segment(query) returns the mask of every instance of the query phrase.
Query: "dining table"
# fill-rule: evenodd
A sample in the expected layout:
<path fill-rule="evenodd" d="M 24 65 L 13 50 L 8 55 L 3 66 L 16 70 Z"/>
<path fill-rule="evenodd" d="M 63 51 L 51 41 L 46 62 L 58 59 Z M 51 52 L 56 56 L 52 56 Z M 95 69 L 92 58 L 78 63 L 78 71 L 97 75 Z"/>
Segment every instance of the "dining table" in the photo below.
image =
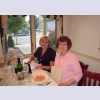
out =
<path fill-rule="evenodd" d="M 31 77 L 31 82 L 24 82 L 24 84 L 21 84 L 21 85 L 16 82 L 16 74 L 14 74 L 12 78 L 6 85 L 7 86 L 58 86 L 58 85 L 50 76 L 50 74 L 47 74 L 49 73 L 44 70 L 40 69 L 34 69 L 36 68 L 32 69 L 32 73 L 28 76 Z M 45 82 L 41 82 L 39 83 L 34 81 L 34 77 L 36 76 L 40 76 L 39 75 L 45 76 L 46 78 Z M 6 68 L 6 70 L 11 70 L 11 66 L 7 66 L 9 67 L 4 68 L 6 67 L 1 67 L 0 70 L 0 76 L 2 76 Z M 24 61 L 26 61 L 25 59 Z"/>

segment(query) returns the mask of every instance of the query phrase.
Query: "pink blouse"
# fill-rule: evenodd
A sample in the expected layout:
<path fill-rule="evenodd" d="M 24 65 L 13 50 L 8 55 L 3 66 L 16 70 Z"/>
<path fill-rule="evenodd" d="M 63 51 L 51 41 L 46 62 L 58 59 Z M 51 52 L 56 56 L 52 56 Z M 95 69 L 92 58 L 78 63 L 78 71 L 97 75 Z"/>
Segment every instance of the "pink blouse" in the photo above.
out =
<path fill-rule="evenodd" d="M 61 79 L 61 83 L 62 83 L 66 82 L 72 78 L 77 82 L 72 85 L 76 85 L 74 86 L 78 85 L 78 83 L 81 78 L 83 74 L 82 75 L 82 70 L 80 66 L 79 62 L 77 58 L 74 54 L 69 51 L 68 51 L 66 55 L 62 57 L 61 55 L 60 57 L 60 53 L 56 55 L 55 62 L 55 64 L 54 65 L 58 67 L 61 67 L 63 69 Z"/>

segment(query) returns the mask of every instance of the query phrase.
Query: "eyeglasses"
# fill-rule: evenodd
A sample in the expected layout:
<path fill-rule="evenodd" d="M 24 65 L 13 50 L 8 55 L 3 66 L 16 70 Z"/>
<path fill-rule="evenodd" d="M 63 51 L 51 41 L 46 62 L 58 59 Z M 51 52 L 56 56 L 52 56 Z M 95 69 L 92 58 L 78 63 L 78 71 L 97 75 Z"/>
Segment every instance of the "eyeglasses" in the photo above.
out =
<path fill-rule="evenodd" d="M 66 46 L 68 44 L 64 43 L 60 44 L 62 43 L 58 44 L 60 46 Z"/>

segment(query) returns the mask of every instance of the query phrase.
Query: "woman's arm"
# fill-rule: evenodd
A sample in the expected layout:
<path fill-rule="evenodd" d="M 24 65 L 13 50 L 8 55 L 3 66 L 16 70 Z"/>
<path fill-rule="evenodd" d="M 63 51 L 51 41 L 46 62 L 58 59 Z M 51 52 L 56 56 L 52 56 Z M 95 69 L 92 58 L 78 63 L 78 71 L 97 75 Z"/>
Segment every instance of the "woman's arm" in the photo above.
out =
<path fill-rule="evenodd" d="M 32 61 L 33 59 L 34 61 L 35 56 L 33 55 L 31 55 L 28 62 L 26 63 L 31 63 Z"/>
<path fill-rule="evenodd" d="M 35 67 L 37 68 L 48 70 L 51 70 L 51 66 L 54 66 L 54 61 L 50 61 L 50 66 L 43 66 L 42 65 L 40 66 Z"/>
<path fill-rule="evenodd" d="M 42 69 L 51 70 L 51 66 L 54 66 L 54 61 L 50 61 L 50 66 L 42 66 Z"/>
<path fill-rule="evenodd" d="M 77 82 L 72 78 L 71 79 L 64 83 L 61 83 L 57 85 L 59 86 L 69 86 Z"/>

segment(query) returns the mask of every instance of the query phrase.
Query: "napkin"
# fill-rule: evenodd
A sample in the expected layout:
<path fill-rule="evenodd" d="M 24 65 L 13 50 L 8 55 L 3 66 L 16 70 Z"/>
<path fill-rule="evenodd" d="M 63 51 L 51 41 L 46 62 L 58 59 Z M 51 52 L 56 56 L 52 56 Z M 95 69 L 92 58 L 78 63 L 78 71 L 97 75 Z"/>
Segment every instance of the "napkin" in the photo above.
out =
<path fill-rule="evenodd" d="M 35 67 L 40 65 L 42 64 L 35 63 L 33 60 L 30 65 L 31 67 L 31 69 L 35 69 Z"/>
<path fill-rule="evenodd" d="M 30 65 L 31 67 L 31 69 L 35 69 L 35 67 L 40 65 L 42 65 L 35 62 L 33 60 Z M 28 61 L 30 59 L 24 59 L 23 62 L 24 63 Z"/>

